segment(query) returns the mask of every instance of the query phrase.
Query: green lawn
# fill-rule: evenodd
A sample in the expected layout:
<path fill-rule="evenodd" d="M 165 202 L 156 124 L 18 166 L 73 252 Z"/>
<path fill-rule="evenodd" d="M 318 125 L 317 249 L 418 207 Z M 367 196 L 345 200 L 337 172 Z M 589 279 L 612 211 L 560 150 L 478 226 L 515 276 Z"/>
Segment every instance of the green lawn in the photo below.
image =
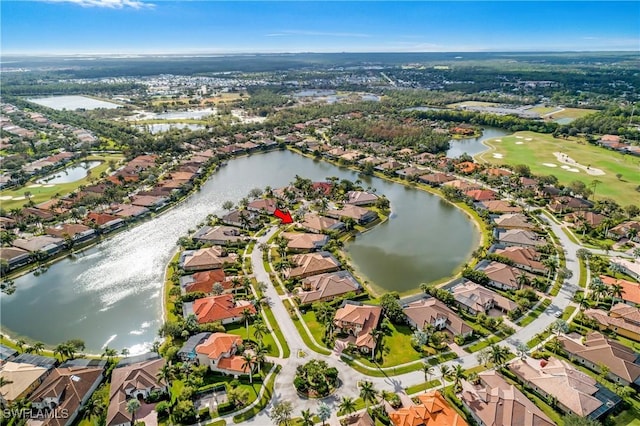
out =
<path fill-rule="evenodd" d="M 324 331 L 325 327 L 320 323 L 316 319 L 314 311 L 311 310 L 302 315 L 302 316 L 306 324 L 315 340 L 320 344 L 322 344 L 322 340 L 324 335 Z"/>
<path fill-rule="evenodd" d="M 423 391 L 442 385 L 441 384 L 440 380 L 431 380 L 431 381 L 412 386 L 405 389 L 408 395 L 412 395 L 417 393 Z"/>
<path fill-rule="evenodd" d="M 283 350 L 283 358 L 288 358 L 290 355 L 290 349 L 284 336 L 278 325 L 272 312 L 270 308 L 264 307 L 262 311 L 267 318 L 273 329 L 277 338 L 281 345 Z"/>
<path fill-rule="evenodd" d="M 474 353 L 479 351 L 495 343 L 497 343 L 501 341 L 501 339 L 496 336 L 490 336 L 490 337 L 486 339 L 476 343 L 470 346 L 465 348 L 465 350 L 471 353 Z"/>
<path fill-rule="evenodd" d="M 391 368 L 384 371 L 380 370 L 380 366 L 376 366 L 375 365 L 376 369 L 370 369 L 364 368 L 358 364 L 354 363 L 353 360 L 347 358 L 345 355 L 341 356 L 341 360 L 355 370 L 363 374 L 374 377 L 388 377 L 408 373 L 414 371 L 419 371 L 422 367 L 422 363 L 416 363 L 406 366 L 399 367 L 395 368 Z M 361 359 L 358 361 L 362 361 Z"/>
<path fill-rule="evenodd" d="M 563 313 L 561 319 L 565 321 L 567 321 L 576 309 L 576 307 L 574 306 L 568 306 L 564 312 Z"/>
<path fill-rule="evenodd" d="M 322 346 L 318 346 L 312 342 L 302 323 L 300 321 L 296 315 L 292 319 L 295 326 L 298 332 L 302 338 L 306 345 L 314 351 L 323 355 L 330 355 L 331 351 Z M 321 337 L 318 341 L 319 344 L 323 344 L 322 343 Z M 311 317 L 315 320 L 315 316 Z M 304 314 L 309 315 L 310 313 Z"/>
<path fill-rule="evenodd" d="M 392 333 L 383 338 L 383 342 L 382 357 L 383 361 L 380 365 L 372 363 L 369 356 L 358 357 L 358 361 L 366 365 L 373 367 L 379 366 L 383 368 L 391 367 L 419 360 L 423 357 L 411 346 L 411 340 L 413 332 L 409 326 L 391 324 Z"/>
<path fill-rule="evenodd" d="M 253 417 L 267 406 L 272 397 L 275 384 L 275 380 L 278 372 L 279 372 L 281 367 L 278 364 L 274 373 L 270 376 L 266 382 L 265 387 L 265 391 L 257 405 L 251 409 L 241 414 L 234 416 L 233 419 L 234 423 L 241 423 Z M 258 391 L 260 388 L 258 386 Z"/>
<path fill-rule="evenodd" d="M 551 303 L 551 299 L 546 299 L 541 302 L 538 306 L 525 317 L 520 320 L 517 324 L 524 327 L 534 321 Z"/>
<path fill-rule="evenodd" d="M 500 138 L 500 143 L 494 140 L 486 142 L 492 149 L 476 156 L 478 160 L 496 164 L 506 164 L 511 165 L 524 164 L 528 165 L 533 173 L 539 175 L 555 175 L 561 184 L 567 185 L 576 180 L 582 181 L 588 185 L 595 180 L 601 181 L 596 187 L 595 198 L 607 197 L 612 198 L 622 205 L 633 203 L 640 204 L 640 194 L 634 190 L 639 181 L 636 177 L 640 170 L 640 160 L 632 156 L 622 154 L 586 143 L 579 143 L 575 140 L 556 139 L 551 135 L 532 132 L 517 132 L 512 135 Z M 560 163 L 552 153 L 561 152 L 567 155 L 580 164 L 600 169 L 606 174 L 597 176 L 588 174 L 583 170 L 574 173 L 561 168 L 564 164 Z M 543 163 L 554 164 L 557 167 L 546 167 Z M 620 181 L 616 176 L 619 172 L 622 176 Z M 503 158 L 495 158 L 496 153 Z"/>
<path fill-rule="evenodd" d="M 574 119 L 582 117 L 593 113 L 597 111 L 592 109 L 572 108 L 565 108 L 561 111 L 551 114 L 551 116 L 546 118 L 553 120 L 556 120 L 564 118 L 570 118 Z"/>
<path fill-rule="evenodd" d="M 263 344 L 268 348 L 268 355 L 278 357 L 278 349 L 276 345 L 273 337 L 271 333 L 269 333 L 262 337 Z M 225 327 L 227 333 L 240 336 L 244 339 L 247 339 L 247 334 L 245 326 L 242 324 L 233 324 Z M 252 323 L 249 326 L 249 338 L 252 340 L 256 340 L 254 336 L 255 327 Z"/>
<path fill-rule="evenodd" d="M 124 157 L 118 154 L 103 154 L 101 155 L 92 155 L 83 159 L 83 161 L 99 161 L 103 162 L 91 170 L 91 175 L 77 181 L 63 184 L 56 184 L 50 187 L 41 186 L 37 187 L 29 188 L 30 185 L 35 184 L 35 180 L 42 178 L 40 177 L 36 178 L 29 182 L 22 188 L 11 190 L 0 191 L 0 197 L 24 197 L 25 192 L 30 192 L 32 201 L 37 204 L 50 200 L 56 194 L 65 195 L 72 192 L 82 185 L 90 185 L 90 179 L 99 180 L 99 175 L 108 169 L 108 163 L 111 159 L 117 163 Z M 2 206 L 5 210 L 9 210 L 13 208 L 21 207 L 29 201 L 26 198 L 21 200 L 2 200 Z"/>

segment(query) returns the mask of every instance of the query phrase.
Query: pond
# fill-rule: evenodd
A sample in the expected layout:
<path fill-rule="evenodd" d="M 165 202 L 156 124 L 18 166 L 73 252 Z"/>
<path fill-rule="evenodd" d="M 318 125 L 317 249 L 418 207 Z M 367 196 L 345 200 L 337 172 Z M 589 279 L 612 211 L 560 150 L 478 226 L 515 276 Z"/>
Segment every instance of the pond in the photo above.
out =
<path fill-rule="evenodd" d="M 161 321 L 161 292 L 165 267 L 175 252 L 177 239 L 198 227 L 208 214 L 223 214 L 222 204 L 227 200 L 237 202 L 255 187 L 282 187 L 299 175 L 320 181 L 331 175 L 356 181 L 360 176 L 355 172 L 285 151 L 276 151 L 232 160 L 217 172 L 194 194 L 181 204 L 152 220 L 125 231 L 78 255 L 53 264 L 46 273 L 36 276 L 32 273 L 15 279 L 16 292 L 9 296 L 0 294 L 0 309 L 3 331 L 54 345 L 71 338 L 80 338 L 85 341 L 89 352 L 100 353 L 105 345 L 116 349 L 129 348 L 132 354 L 145 351 L 156 337 Z M 479 234 L 475 226 L 463 212 L 431 194 L 376 178 L 362 179 L 364 187 L 370 186 L 390 198 L 393 214 L 389 221 L 356 238 L 346 249 L 353 260 L 355 269 L 380 291 L 406 291 L 418 288 L 420 283 L 443 279 L 467 260 L 479 241 Z"/>
<path fill-rule="evenodd" d="M 98 166 L 102 161 L 89 161 L 87 162 L 82 162 L 46 176 L 36 181 L 37 183 L 44 184 L 61 184 L 74 182 L 87 177 L 88 171 Z"/>

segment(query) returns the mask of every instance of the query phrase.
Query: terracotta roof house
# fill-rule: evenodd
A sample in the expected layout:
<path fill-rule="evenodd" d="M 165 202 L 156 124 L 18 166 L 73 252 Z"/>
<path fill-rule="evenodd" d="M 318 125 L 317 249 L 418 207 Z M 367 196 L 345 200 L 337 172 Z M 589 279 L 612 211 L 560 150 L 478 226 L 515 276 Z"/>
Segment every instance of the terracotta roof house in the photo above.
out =
<path fill-rule="evenodd" d="M 98 226 L 101 231 L 107 232 L 116 229 L 125 225 L 125 223 L 123 219 L 116 216 L 110 214 L 102 213 L 90 212 L 87 216 L 85 223 L 89 224 L 93 223 Z"/>
<path fill-rule="evenodd" d="M 614 285 L 618 285 L 622 287 L 622 298 L 625 303 L 632 304 L 640 305 L 640 284 L 630 281 L 621 279 L 617 279 L 609 276 L 601 275 L 600 278 L 605 285 L 610 286 Z"/>
<path fill-rule="evenodd" d="M 404 166 L 404 164 L 392 159 L 391 159 L 379 165 L 375 166 L 375 170 L 382 171 L 391 171 L 400 168 Z"/>
<path fill-rule="evenodd" d="M 438 390 L 418 395 L 420 404 L 416 404 L 405 406 L 395 411 L 388 403 L 385 407 L 387 409 L 389 418 L 394 426 L 468 426 L 468 424 L 460 414 L 452 407 L 449 404 Z"/>
<path fill-rule="evenodd" d="M 16 224 L 15 220 L 8 217 L 6 217 L 0 216 L 0 229 L 10 229 L 15 228 Z"/>
<path fill-rule="evenodd" d="M 165 360 L 161 358 L 159 359 L 153 359 L 135 363 L 125 366 L 116 368 L 112 371 L 111 382 L 109 393 L 109 403 L 106 421 L 107 426 L 130 426 L 132 417 L 127 410 L 127 401 L 134 398 L 139 399 L 148 397 L 152 391 L 167 392 L 167 385 L 157 379 L 158 372 L 165 364 Z"/>
<path fill-rule="evenodd" d="M 354 345 L 363 352 L 367 353 L 374 350 L 376 343 L 370 332 L 378 327 L 382 314 L 382 309 L 380 306 L 360 305 L 348 302 L 336 311 L 334 318 L 334 323 L 337 329 L 341 332 L 355 337 Z"/>
<path fill-rule="evenodd" d="M 358 293 L 362 291 L 360 284 L 356 280 L 348 271 L 339 271 L 335 272 L 309 276 L 302 281 L 301 290 L 297 294 L 301 304 L 305 304 L 332 300 L 336 297 L 346 294 L 350 292 Z"/>
<path fill-rule="evenodd" d="M 443 173 L 432 173 L 420 176 L 419 176 L 418 180 L 429 185 L 434 186 L 439 186 L 447 182 L 453 181 L 457 179 L 454 176 Z"/>
<path fill-rule="evenodd" d="M 454 287 L 452 291 L 455 300 L 458 307 L 467 311 L 474 315 L 480 312 L 488 313 L 492 309 L 496 309 L 507 312 L 517 308 L 517 304 L 509 299 L 491 290 L 473 282 L 469 281 Z"/>
<path fill-rule="evenodd" d="M 535 188 L 538 186 L 538 181 L 535 179 L 527 177 L 520 177 L 519 180 L 519 186 L 522 188 L 530 189 Z"/>
<path fill-rule="evenodd" d="M 64 411 L 66 416 L 47 416 L 42 419 L 42 425 L 49 425 L 62 426 L 71 425 L 78 415 L 80 408 L 90 397 L 103 380 L 103 367 L 65 367 L 54 369 L 32 395 L 29 399 L 32 403 L 32 408 L 39 410 L 50 410 L 55 413 Z"/>
<path fill-rule="evenodd" d="M 309 276 L 336 271 L 340 268 L 340 263 L 328 252 L 322 251 L 313 253 L 299 254 L 292 257 L 292 268 L 284 272 L 285 278 L 297 278 L 301 279 Z"/>
<path fill-rule="evenodd" d="M 492 177 L 508 177 L 514 174 L 513 173 L 513 172 L 509 170 L 505 169 L 495 168 L 489 168 L 484 171 L 485 174 Z"/>
<path fill-rule="evenodd" d="M 346 203 L 349 204 L 360 206 L 372 205 L 380 198 L 376 194 L 364 191 L 348 191 L 347 194 L 347 198 Z"/>
<path fill-rule="evenodd" d="M 536 225 L 530 222 L 529 221 L 528 217 L 523 214 L 519 213 L 507 213 L 493 219 L 497 227 L 504 229 L 523 229 L 532 230 L 536 228 Z"/>
<path fill-rule="evenodd" d="M 252 211 L 259 213 L 266 213 L 270 215 L 273 214 L 277 207 L 277 203 L 275 199 L 271 198 L 266 198 L 262 199 L 258 199 L 251 202 L 247 205 L 247 210 Z"/>
<path fill-rule="evenodd" d="M 478 165 L 470 161 L 463 161 L 465 162 L 458 163 L 456 166 L 456 171 L 457 169 L 460 173 L 467 174 L 471 174 L 478 170 Z"/>
<path fill-rule="evenodd" d="M 478 425 L 485 426 L 554 426 L 554 422 L 520 391 L 513 385 L 509 383 L 498 373 L 494 369 L 478 373 L 479 383 L 474 385 L 466 380 L 462 380 L 462 390 L 457 396 L 469 411 Z"/>
<path fill-rule="evenodd" d="M 561 196 L 557 197 L 550 202 L 547 207 L 551 212 L 556 213 L 565 213 L 574 211 L 587 210 L 591 209 L 593 206 L 593 204 L 585 199 L 568 196 Z"/>
<path fill-rule="evenodd" d="M 243 367 L 244 361 L 242 356 L 236 355 L 238 348 L 243 342 L 242 338 L 236 335 L 217 332 L 212 334 L 203 342 L 196 347 L 197 358 L 200 365 L 208 365 L 210 370 L 232 375 L 247 374 L 249 370 Z"/>
<path fill-rule="evenodd" d="M 225 291 L 233 289 L 233 285 L 231 281 L 227 281 L 224 270 L 220 269 L 213 269 L 215 270 L 210 270 L 198 272 L 192 275 L 188 275 L 180 277 L 180 281 L 181 289 L 183 294 L 197 292 L 211 293 L 214 283 L 221 283 Z"/>
<path fill-rule="evenodd" d="M 547 267 L 540 261 L 541 257 L 540 253 L 531 247 L 511 246 L 503 249 L 496 249 L 495 254 L 502 256 L 511 260 L 517 268 L 523 269 L 530 272 L 545 274 L 548 272 Z"/>
<path fill-rule="evenodd" d="M 504 200 L 491 200 L 478 203 L 477 206 L 482 209 L 484 209 L 492 213 L 519 213 L 523 211 L 522 207 L 516 205 L 512 205 L 511 202 Z"/>
<path fill-rule="evenodd" d="M 347 420 L 349 426 L 375 426 L 375 422 L 368 413 L 368 412 L 364 411 L 351 415 Z"/>
<path fill-rule="evenodd" d="M 126 218 L 135 218 L 143 216 L 150 212 L 148 208 L 144 207 L 136 206 L 129 204 L 124 204 L 120 203 L 118 204 L 112 204 L 109 209 L 109 213 L 113 214 L 119 217 Z"/>
<path fill-rule="evenodd" d="M 152 210 L 156 210 L 166 205 L 167 201 L 168 201 L 166 197 L 145 195 L 136 195 L 131 198 L 131 205 L 138 206 L 148 208 Z"/>
<path fill-rule="evenodd" d="M 328 182 L 314 182 L 313 181 L 312 186 L 313 191 L 321 195 L 327 196 L 331 195 L 333 187 L 333 184 Z"/>
<path fill-rule="evenodd" d="M 377 219 L 378 215 L 375 211 L 369 210 L 365 208 L 353 205 L 346 205 L 341 209 L 334 209 L 328 210 L 325 215 L 339 220 L 344 217 L 348 217 L 353 219 L 359 224 L 365 224 L 373 221 Z"/>
<path fill-rule="evenodd" d="M 622 400 L 607 389 L 598 384 L 595 380 L 586 374 L 581 372 L 566 362 L 552 357 L 548 360 L 528 358 L 524 359 L 518 358 L 508 364 L 508 368 L 524 383 L 545 399 L 552 397 L 557 401 L 557 407 L 565 412 L 574 413 L 581 417 L 598 418 L 606 415 Z"/>
<path fill-rule="evenodd" d="M 222 268 L 226 265 L 235 263 L 237 259 L 237 254 L 233 253 L 228 254 L 221 246 L 214 246 L 197 250 L 186 250 L 181 254 L 179 262 L 180 266 L 186 271 L 197 271 Z"/>
<path fill-rule="evenodd" d="M 212 333 L 210 332 L 203 332 L 190 336 L 177 353 L 178 358 L 183 361 L 193 361 L 197 358 L 196 347 L 200 344 L 207 340 Z"/>
<path fill-rule="evenodd" d="M 299 252 L 306 251 L 313 251 L 321 249 L 323 246 L 327 244 L 329 238 L 327 235 L 310 233 L 294 233 L 286 232 L 281 234 L 286 239 L 289 241 L 287 246 L 290 250 Z"/>
<path fill-rule="evenodd" d="M 599 226 L 606 218 L 606 216 L 594 212 L 588 211 L 579 211 L 568 214 L 564 217 L 565 221 L 571 222 L 575 226 L 579 224 L 582 221 L 586 222 L 590 227 L 594 228 Z"/>
<path fill-rule="evenodd" d="M 30 252 L 35 252 L 39 251 L 51 255 L 58 253 L 64 249 L 64 239 L 46 235 L 37 236 L 28 238 L 21 238 L 15 239 L 12 243 L 13 246 L 17 247 Z"/>
<path fill-rule="evenodd" d="M 535 277 L 529 273 L 508 265 L 498 262 L 493 261 L 482 270 L 489 277 L 489 285 L 505 290 L 517 290 L 521 288 L 521 286 L 518 282 L 518 277 L 524 274 L 526 276 L 532 281 Z"/>
<path fill-rule="evenodd" d="M 221 221 L 225 224 L 242 228 L 255 229 L 259 227 L 258 215 L 254 212 L 246 210 L 233 210 L 226 215 L 221 218 Z"/>
<path fill-rule="evenodd" d="M 417 329 L 421 330 L 428 324 L 433 326 L 437 330 L 442 330 L 446 329 L 454 335 L 460 335 L 467 336 L 473 334 L 473 329 L 469 326 L 452 310 L 440 300 L 432 298 L 415 301 L 403 307 L 403 310 L 407 318 L 409 325 Z"/>
<path fill-rule="evenodd" d="M 200 242 L 218 245 L 232 245 L 248 241 L 248 237 L 242 234 L 241 230 L 235 227 L 220 225 L 212 227 L 210 226 L 205 226 L 201 228 L 194 234 L 193 239 Z"/>
<path fill-rule="evenodd" d="M 640 385 L 640 355 L 629 348 L 616 341 L 608 339 L 598 332 L 591 332 L 582 340 L 582 336 L 559 336 L 558 338 L 564 350 L 569 354 L 569 358 L 573 361 L 599 373 L 601 372 L 600 365 L 606 365 L 609 369 L 607 376 L 609 379 L 619 384 L 626 385 L 632 384 Z"/>
<path fill-rule="evenodd" d="M 242 320 L 242 312 L 246 309 L 253 314 L 256 314 L 256 309 L 249 301 L 243 300 L 235 300 L 233 295 L 229 294 L 225 294 L 218 296 L 211 296 L 195 300 L 192 304 L 184 304 L 185 317 L 192 313 L 195 314 L 200 324 L 210 323 L 211 322 L 220 321 L 224 324 L 234 323 Z"/>
<path fill-rule="evenodd" d="M 611 308 L 609 313 L 603 310 L 597 309 L 588 309 L 584 311 L 584 315 L 598 322 L 600 330 L 608 330 L 633 340 L 640 342 L 640 309 L 623 303 L 618 303 Z"/>
<path fill-rule="evenodd" d="M 511 229 L 505 230 L 497 228 L 494 232 L 496 239 L 502 244 L 506 246 L 512 246 L 537 247 L 542 246 L 546 244 L 546 240 L 535 233 L 531 231 L 519 229 Z"/>
<path fill-rule="evenodd" d="M 31 254 L 27 251 L 19 248 L 13 247 L 0 247 L 0 259 L 5 260 L 7 263 L 8 270 L 11 270 L 29 263 L 31 259 Z"/>
<path fill-rule="evenodd" d="M 607 235 L 610 238 L 617 240 L 624 238 L 628 238 L 632 239 L 637 242 L 640 242 L 640 221 L 626 221 L 608 230 Z"/>
<path fill-rule="evenodd" d="M 304 216 L 304 220 L 299 225 L 310 232 L 321 233 L 334 230 L 338 231 L 344 228 L 344 223 L 334 219 L 323 216 L 318 215 L 314 213 L 309 213 Z"/>
<path fill-rule="evenodd" d="M 400 176 L 407 178 L 414 177 L 426 173 L 424 172 L 428 170 L 418 168 L 416 167 L 411 166 L 403 169 L 397 170 L 395 173 Z"/>
<path fill-rule="evenodd" d="M 640 280 L 640 263 L 634 261 L 619 257 L 610 257 L 610 263 L 616 265 L 621 268 L 624 273 L 636 279 L 636 280 Z M 639 301 L 635 303 L 640 303 Z"/>
<path fill-rule="evenodd" d="M 460 179 L 457 179 L 452 181 L 443 183 L 443 186 L 446 186 L 458 189 L 463 192 L 479 189 L 480 187 L 478 184 L 464 180 Z"/>
<path fill-rule="evenodd" d="M 85 225 L 79 224 L 62 223 L 64 224 L 59 224 L 53 227 L 46 228 L 45 232 L 49 235 L 60 238 L 64 238 L 67 236 L 71 237 L 74 242 L 83 242 L 94 238 L 98 235 L 95 230 Z"/>
<path fill-rule="evenodd" d="M 494 191 L 486 189 L 476 189 L 465 192 L 465 195 L 472 199 L 473 201 L 478 202 L 489 201 L 498 199 L 498 194 Z"/>
<path fill-rule="evenodd" d="M 600 138 L 598 142 L 603 143 L 603 142 L 616 143 L 620 143 L 621 141 L 621 137 L 617 135 L 604 134 L 601 138 Z"/>
<path fill-rule="evenodd" d="M 9 362 L 0 363 L 0 377 L 6 381 L 6 384 L 0 386 L 0 405 L 5 407 L 14 401 L 26 397 L 36 389 L 45 378 L 48 373 L 48 369 L 46 368 L 26 363 Z"/>

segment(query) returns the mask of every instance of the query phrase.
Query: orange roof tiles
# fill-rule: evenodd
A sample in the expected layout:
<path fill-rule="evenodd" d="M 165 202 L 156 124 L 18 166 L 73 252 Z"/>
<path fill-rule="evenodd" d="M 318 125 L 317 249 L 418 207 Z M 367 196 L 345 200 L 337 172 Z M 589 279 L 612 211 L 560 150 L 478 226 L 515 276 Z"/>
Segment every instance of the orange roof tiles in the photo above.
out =
<path fill-rule="evenodd" d="M 418 396 L 421 404 L 402 408 L 389 414 L 389 417 L 395 426 L 467 426 L 468 424 L 448 403 L 439 391 L 433 391 L 426 394 L 422 394 Z"/>

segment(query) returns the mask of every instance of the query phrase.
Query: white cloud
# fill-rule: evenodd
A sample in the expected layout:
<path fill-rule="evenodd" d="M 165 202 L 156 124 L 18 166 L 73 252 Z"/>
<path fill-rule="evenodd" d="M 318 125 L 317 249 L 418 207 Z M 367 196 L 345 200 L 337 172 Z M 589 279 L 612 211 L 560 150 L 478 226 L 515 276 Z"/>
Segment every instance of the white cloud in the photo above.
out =
<path fill-rule="evenodd" d="M 155 4 L 136 0 L 44 0 L 45 2 L 54 3 L 69 3 L 78 5 L 82 7 L 98 7 L 114 9 L 120 9 L 129 8 L 138 9 L 151 8 L 155 7 Z"/>
<path fill-rule="evenodd" d="M 289 31 L 283 31 L 275 33 L 269 33 L 264 36 L 271 37 L 279 37 L 302 36 L 307 36 L 330 37 L 344 37 L 363 38 L 367 38 L 372 36 L 369 34 L 360 33 L 338 32 L 324 32 L 314 31 L 294 30 Z"/>

